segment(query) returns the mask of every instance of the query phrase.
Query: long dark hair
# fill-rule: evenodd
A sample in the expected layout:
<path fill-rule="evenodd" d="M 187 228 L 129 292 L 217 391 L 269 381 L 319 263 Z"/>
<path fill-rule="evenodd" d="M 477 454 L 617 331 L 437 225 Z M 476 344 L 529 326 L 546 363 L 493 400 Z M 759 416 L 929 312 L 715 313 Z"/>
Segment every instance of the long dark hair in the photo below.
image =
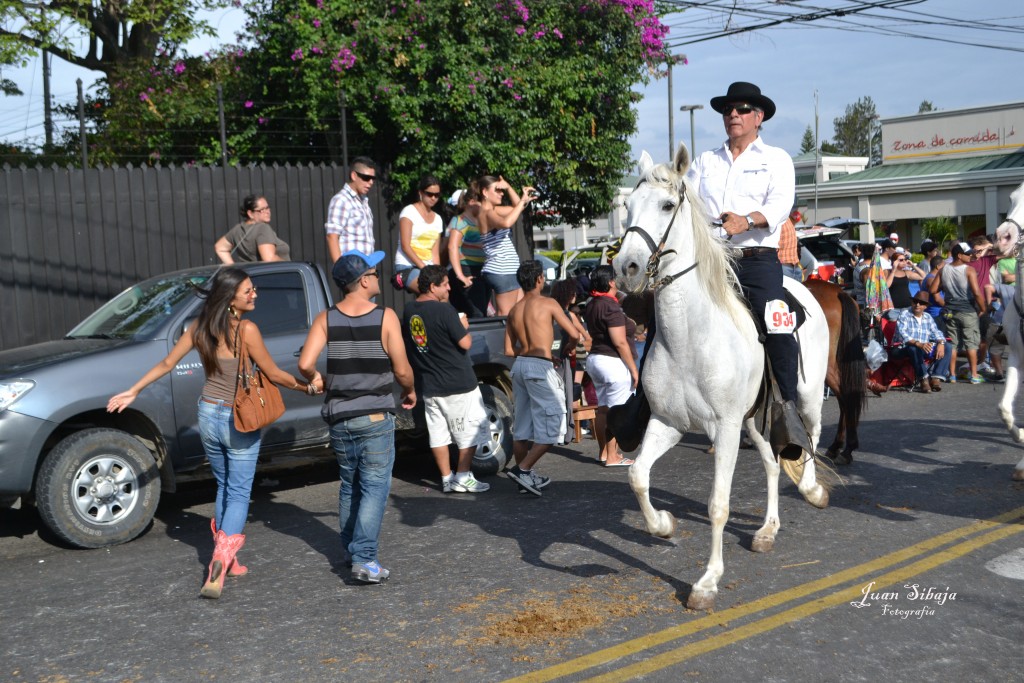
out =
<path fill-rule="evenodd" d="M 254 212 L 259 201 L 260 198 L 265 199 L 264 195 L 249 195 L 244 198 L 241 206 L 240 207 L 240 215 L 245 220 L 249 220 L 249 212 Z"/>
<path fill-rule="evenodd" d="M 570 304 L 577 294 L 576 282 L 571 279 L 557 280 L 552 284 L 550 296 L 557 302 L 562 309 L 568 309 Z"/>
<path fill-rule="evenodd" d="M 200 356 L 204 370 L 208 376 L 219 372 L 217 357 L 217 349 L 222 339 L 232 345 L 236 324 L 232 324 L 231 305 L 239 286 L 250 276 L 239 267 L 226 267 L 218 271 L 211 280 L 207 288 L 199 291 L 199 295 L 206 299 L 192 328 L 193 342 Z"/>

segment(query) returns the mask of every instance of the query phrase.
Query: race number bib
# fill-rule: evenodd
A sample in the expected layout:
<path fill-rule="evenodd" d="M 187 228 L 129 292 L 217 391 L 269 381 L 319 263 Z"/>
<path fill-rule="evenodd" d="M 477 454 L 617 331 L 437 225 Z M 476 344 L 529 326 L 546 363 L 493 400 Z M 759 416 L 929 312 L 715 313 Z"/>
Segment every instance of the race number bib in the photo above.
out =
<path fill-rule="evenodd" d="M 766 303 L 765 316 L 766 329 L 768 334 L 791 334 L 795 331 L 796 325 L 796 317 L 795 313 L 791 312 L 786 302 L 782 300 L 773 300 Z"/>

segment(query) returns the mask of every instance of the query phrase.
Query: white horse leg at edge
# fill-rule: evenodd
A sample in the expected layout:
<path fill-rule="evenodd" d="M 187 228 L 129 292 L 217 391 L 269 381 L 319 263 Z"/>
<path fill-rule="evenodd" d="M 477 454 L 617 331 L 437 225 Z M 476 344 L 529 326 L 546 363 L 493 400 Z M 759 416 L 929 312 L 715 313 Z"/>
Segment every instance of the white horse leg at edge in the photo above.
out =
<path fill-rule="evenodd" d="M 628 230 L 614 261 L 621 290 L 636 293 L 651 284 L 655 287 L 655 309 L 659 312 L 656 337 L 645 364 L 643 382 L 653 413 L 629 476 L 649 533 L 661 537 L 672 537 L 677 522 L 669 512 L 655 509 L 650 499 L 650 474 L 654 463 L 690 430 L 706 433 L 714 444 L 715 472 L 708 508 L 711 525 L 711 552 L 704 575 L 694 584 L 686 605 L 692 609 L 712 609 L 723 571 L 723 531 L 729 515 L 731 485 L 738 454 L 741 427 L 746 426 L 766 469 L 768 496 L 765 521 L 752 540 L 752 549 L 763 552 L 771 549 L 781 525 L 778 510 L 779 463 L 756 427 L 756 417 L 745 417 L 756 402 L 764 367 L 764 355 L 752 318 L 737 293 L 736 278 L 725 244 L 713 235 L 700 203 L 691 197 L 682 180 L 689 160 L 682 145 L 673 165 L 656 166 L 645 152 L 639 163 L 642 178 L 628 201 Z M 803 285 L 787 279 L 786 284 L 804 307 L 808 317 L 798 333 L 802 356 L 797 403 L 814 448 L 821 433 L 821 410 L 829 344 L 828 326 L 821 308 Z M 801 468 L 787 469 L 804 497 L 816 507 L 828 504 L 828 490 L 817 481 L 813 453 L 805 453 Z M 677 276 L 666 282 L 648 283 L 646 265 L 662 239 L 666 249 L 658 255 L 658 277 Z"/>
<path fill-rule="evenodd" d="M 1024 231 L 1021 227 L 1024 222 L 1024 183 L 1011 194 L 1011 206 L 1006 219 L 997 230 L 997 244 L 1004 255 L 1016 255 L 1016 278 L 1013 302 L 1004 302 L 1005 310 L 1003 324 L 1009 347 L 1009 356 L 1005 374 L 1005 384 L 1003 396 L 999 403 L 999 411 L 1002 419 L 1009 432 L 1017 443 L 1024 443 L 1024 428 L 1016 424 L 1013 411 L 1014 403 L 1021 381 L 1021 370 L 1024 365 L 1024 330 L 1021 326 L 1021 313 L 1024 309 L 1024 296 L 1021 291 L 1024 280 Z M 1024 456 L 1015 467 L 1012 478 L 1018 481 L 1024 481 Z"/>

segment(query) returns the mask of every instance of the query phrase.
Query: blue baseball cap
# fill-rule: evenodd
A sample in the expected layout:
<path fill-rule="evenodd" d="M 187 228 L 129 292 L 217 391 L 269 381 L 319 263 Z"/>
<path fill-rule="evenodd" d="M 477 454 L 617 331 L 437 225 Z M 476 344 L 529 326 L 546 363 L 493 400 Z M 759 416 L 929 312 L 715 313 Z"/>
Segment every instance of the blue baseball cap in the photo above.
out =
<path fill-rule="evenodd" d="M 332 268 L 332 276 L 339 288 L 345 289 L 365 273 L 379 264 L 387 255 L 382 251 L 376 251 L 369 255 L 354 249 L 342 254 Z"/>

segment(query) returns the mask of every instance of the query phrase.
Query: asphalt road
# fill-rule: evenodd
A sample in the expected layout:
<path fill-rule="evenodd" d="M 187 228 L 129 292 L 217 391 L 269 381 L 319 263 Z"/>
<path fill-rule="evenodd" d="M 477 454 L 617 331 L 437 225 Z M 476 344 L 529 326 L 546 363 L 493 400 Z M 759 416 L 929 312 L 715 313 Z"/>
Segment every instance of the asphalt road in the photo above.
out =
<path fill-rule="evenodd" d="M 518 494 L 512 481 L 496 476 L 486 495 L 441 494 L 430 462 L 403 462 L 396 475 L 381 542 L 381 561 L 393 571 L 392 581 L 380 586 L 354 585 L 338 560 L 336 471 L 330 466 L 258 477 L 243 556 L 251 574 L 229 581 L 218 602 L 197 597 L 211 549 L 208 527 L 213 488 L 199 483 L 163 500 L 152 528 L 128 545 L 93 551 L 63 549 L 40 532 L 33 511 L 0 511 L 0 681 L 483 681 L 520 680 L 781 681 L 1020 681 L 1024 654 L 1024 484 L 1009 479 L 1020 452 L 998 422 L 996 403 L 1001 385 L 955 385 L 929 396 L 894 392 L 870 399 L 854 464 L 842 469 L 828 509 L 818 511 L 803 501 L 792 482 L 783 482 L 780 506 L 783 525 L 773 552 L 759 555 L 748 549 L 765 505 L 763 470 L 753 451 L 741 451 L 724 542 L 725 571 L 715 613 L 691 612 L 684 607 L 690 584 L 701 576 L 709 551 L 707 498 L 714 466 L 703 436 L 688 437 L 654 466 L 653 499 L 679 519 L 678 534 L 668 542 L 647 535 L 624 470 L 594 464 L 595 441 L 553 450 L 539 468 L 554 479 L 542 498 Z M 835 401 L 826 402 L 825 434 L 830 437 L 836 420 Z"/>

